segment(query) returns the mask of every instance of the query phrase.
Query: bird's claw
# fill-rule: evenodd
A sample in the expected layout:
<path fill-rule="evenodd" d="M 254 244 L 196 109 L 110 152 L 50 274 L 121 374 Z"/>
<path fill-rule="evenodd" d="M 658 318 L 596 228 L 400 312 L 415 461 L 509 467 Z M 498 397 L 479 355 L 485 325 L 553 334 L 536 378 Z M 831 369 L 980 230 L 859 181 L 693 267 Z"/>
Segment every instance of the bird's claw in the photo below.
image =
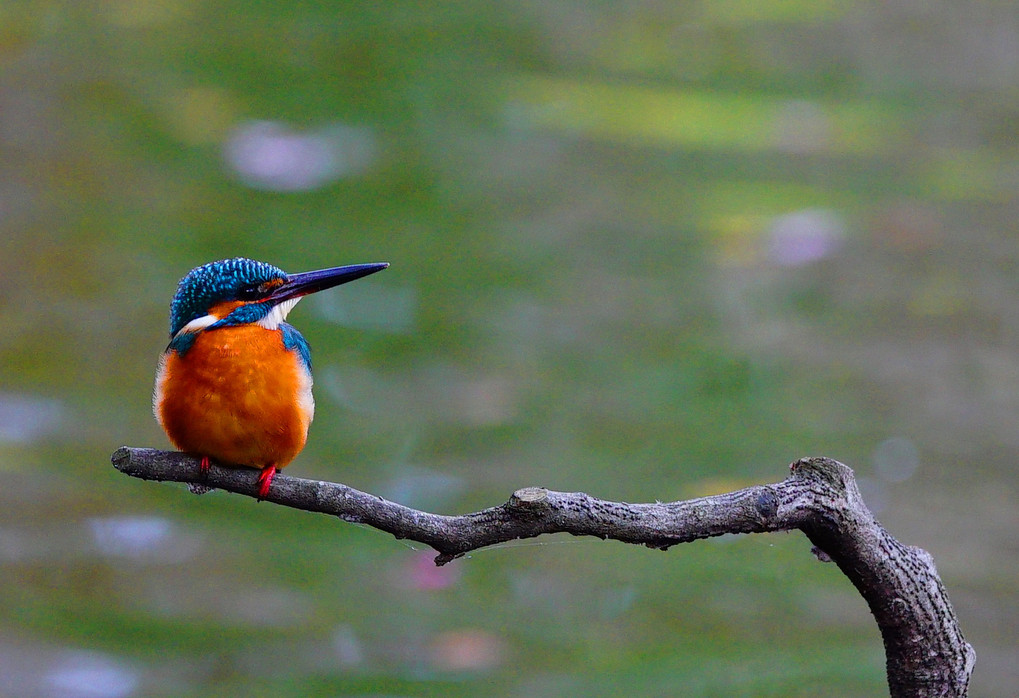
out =
<path fill-rule="evenodd" d="M 257 497 L 259 501 L 266 499 L 269 492 L 272 481 L 277 471 L 276 465 L 268 465 L 262 469 L 257 480 L 257 483 L 259 487 Z"/>

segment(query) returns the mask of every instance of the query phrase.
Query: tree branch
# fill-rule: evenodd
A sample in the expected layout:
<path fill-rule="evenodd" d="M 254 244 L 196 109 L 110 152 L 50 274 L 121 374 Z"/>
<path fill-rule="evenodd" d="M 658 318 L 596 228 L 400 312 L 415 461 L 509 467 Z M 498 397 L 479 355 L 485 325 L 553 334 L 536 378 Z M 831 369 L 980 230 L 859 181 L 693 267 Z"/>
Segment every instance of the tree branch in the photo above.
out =
<path fill-rule="evenodd" d="M 534 487 L 518 489 L 505 504 L 473 513 L 451 516 L 422 512 L 337 483 L 308 480 L 277 474 L 266 501 L 305 510 L 333 515 L 350 522 L 366 524 L 396 536 L 429 545 L 437 551 L 436 564 L 441 565 L 476 549 L 503 542 L 559 532 L 617 540 L 663 550 L 677 544 L 724 534 L 801 530 L 814 545 L 819 558 L 834 561 L 865 599 L 880 629 L 885 646 L 890 693 L 893 697 L 965 696 L 976 655 L 964 638 L 931 556 L 924 550 L 902 544 L 885 531 L 864 504 L 850 468 L 829 458 L 804 458 L 791 464 L 789 477 L 779 483 L 749 487 L 729 493 L 676 502 L 632 504 L 598 499 L 583 493 L 566 493 Z M 188 483 L 193 489 L 215 488 L 254 497 L 257 493 L 257 471 L 213 466 L 204 477 L 195 458 L 181 453 L 122 447 L 113 454 L 112 462 L 119 471 L 141 479 Z"/>

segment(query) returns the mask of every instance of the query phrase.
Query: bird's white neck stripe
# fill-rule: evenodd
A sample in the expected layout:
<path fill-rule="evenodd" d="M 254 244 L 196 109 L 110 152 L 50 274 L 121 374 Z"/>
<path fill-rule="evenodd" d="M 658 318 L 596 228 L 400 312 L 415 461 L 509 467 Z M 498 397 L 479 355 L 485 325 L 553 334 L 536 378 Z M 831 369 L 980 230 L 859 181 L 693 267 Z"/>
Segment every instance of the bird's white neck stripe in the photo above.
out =
<path fill-rule="evenodd" d="M 282 302 L 274 306 L 266 316 L 257 321 L 258 326 L 275 331 L 302 297 L 295 297 Z M 188 333 L 197 333 L 209 327 L 222 319 L 212 314 L 208 314 L 192 320 L 182 327 L 175 336 L 175 338 Z"/>
<path fill-rule="evenodd" d="M 192 320 L 179 330 L 175 337 L 175 338 L 187 333 L 196 333 L 210 326 L 219 320 L 220 318 L 210 314 Z"/>

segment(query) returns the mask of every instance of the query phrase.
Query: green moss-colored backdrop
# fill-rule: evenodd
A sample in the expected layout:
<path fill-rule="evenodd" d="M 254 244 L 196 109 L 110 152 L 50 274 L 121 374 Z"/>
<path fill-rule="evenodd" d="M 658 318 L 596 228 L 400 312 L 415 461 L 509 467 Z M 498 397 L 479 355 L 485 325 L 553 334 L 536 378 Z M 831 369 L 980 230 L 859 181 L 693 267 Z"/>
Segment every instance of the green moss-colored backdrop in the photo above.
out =
<path fill-rule="evenodd" d="M 803 455 L 832 455 L 855 468 L 868 501 L 893 534 L 934 554 L 978 660 L 974 696 L 1017 695 L 1019 372 L 1019 91 L 1019 9 L 1007 3 L 711 2 L 246 2 L 186 0 L 17 0 L 0 3 L 0 694 L 15 696 L 873 696 L 885 692 L 881 640 L 863 602 L 834 566 L 817 563 L 802 535 L 726 538 L 657 552 L 608 542 L 555 537 L 486 550 L 436 570 L 428 552 L 372 530 L 217 492 L 195 498 L 182 487 L 141 482 L 114 472 L 108 457 L 120 445 L 168 447 L 150 412 L 150 390 L 176 281 L 191 267 L 220 257 L 251 256 L 297 271 L 372 260 L 392 263 L 384 274 L 303 301 L 290 317 L 313 345 L 318 410 L 308 447 L 288 473 L 343 482 L 421 508 L 453 514 L 500 503 L 518 486 L 539 485 L 631 501 L 676 499 L 784 478 L 787 463 Z"/>

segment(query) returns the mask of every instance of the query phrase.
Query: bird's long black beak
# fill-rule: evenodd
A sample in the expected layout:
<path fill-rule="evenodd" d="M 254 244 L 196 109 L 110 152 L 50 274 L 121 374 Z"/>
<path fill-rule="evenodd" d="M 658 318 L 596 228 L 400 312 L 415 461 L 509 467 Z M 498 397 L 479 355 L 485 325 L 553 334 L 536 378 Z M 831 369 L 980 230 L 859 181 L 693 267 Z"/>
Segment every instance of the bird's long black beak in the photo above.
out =
<path fill-rule="evenodd" d="M 355 280 L 388 268 L 389 262 L 357 264 L 289 275 L 287 280 L 270 294 L 268 299 L 274 303 L 279 303 L 293 298 L 297 298 Z"/>

